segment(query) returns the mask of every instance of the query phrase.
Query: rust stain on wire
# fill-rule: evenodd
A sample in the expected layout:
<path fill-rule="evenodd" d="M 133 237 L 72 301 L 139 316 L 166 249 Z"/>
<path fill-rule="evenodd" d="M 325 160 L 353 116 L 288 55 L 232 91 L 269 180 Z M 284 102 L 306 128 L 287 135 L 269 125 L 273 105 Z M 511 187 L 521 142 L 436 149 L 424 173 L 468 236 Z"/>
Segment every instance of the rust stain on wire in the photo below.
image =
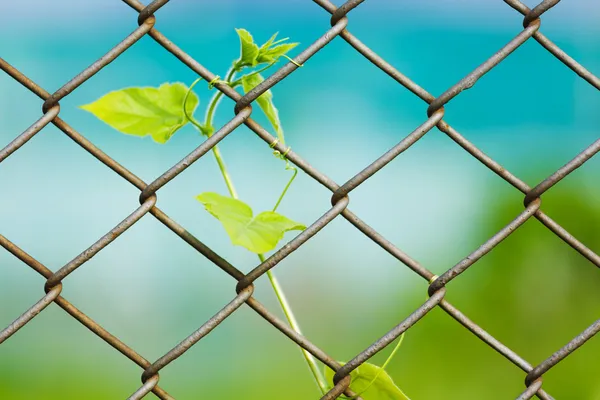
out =
<path fill-rule="evenodd" d="M 151 392 L 163 400 L 174 399 L 159 384 L 159 372 L 199 342 L 245 303 L 273 327 L 335 371 L 334 386 L 321 400 L 356 395 L 349 388 L 351 381 L 350 373 L 386 347 L 435 308 L 439 307 L 466 329 L 526 373 L 524 392 L 515 395 L 517 399 L 529 399 L 535 396 L 543 400 L 554 399 L 543 388 L 543 375 L 576 350 L 600 331 L 600 319 L 537 366 L 533 366 L 470 319 L 445 299 L 446 285 L 468 269 L 530 218 L 534 217 L 593 264 L 600 269 L 600 256 L 592 251 L 542 211 L 542 195 L 600 151 L 600 139 L 594 142 L 557 171 L 532 188 L 477 148 L 446 121 L 444 107 L 464 90 L 474 87 L 479 79 L 508 57 L 513 51 L 532 38 L 590 85 L 600 90 L 600 79 L 557 46 L 540 31 L 543 14 L 554 7 L 560 0 L 544 0 L 531 10 L 519 0 L 503 0 L 523 16 L 523 30 L 505 45 L 440 96 L 435 97 L 383 59 L 348 30 L 349 13 L 366 0 L 350 0 L 338 8 L 328 0 L 312 0 L 330 14 L 331 27 L 293 60 L 283 66 L 250 92 L 243 96 L 227 85 L 216 83 L 215 87 L 235 102 L 233 118 L 187 156 L 149 184 L 118 163 L 60 118 L 60 101 L 147 35 L 209 83 L 216 76 L 154 28 L 157 12 L 172 0 L 155 0 L 146 7 L 137 0 L 121 0 L 138 13 L 138 27 L 113 48 L 55 92 L 49 93 L 0 57 L 0 69 L 42 99 L 42 116 L 0 151 L 0 164 L 15 153 L 51 122 L 92 156 L 140 190 L 139 204 L 123 221 L 54 273 L 0 233 L 0 245 L 46 279 L 41 298 L 8 326 L 0 331 L 0 345 L 38 315 L 51 303 L 55 303 L 99 337 L 142 369 L 142 384 L 128 399 L 141 399 Z M 251 118 L 251 104 L 263 93 L 276 85 L 337 37 L 341 38 L 393 80 L 423 100 L 428 105 L 424 110 L 428 117 L 420 126 L 341 186 L 291 150 L 286 157 L 309 176 L 332 192 L 332 207 L 304 231 L 246 275 L 212 250 L 156 206 L 158 191 L 213 148 L 217 143 L 243 124 L 268 144 L 274 143 L 275 137 Z M 392 256 L 429 282 L 429 298 L 410 315 L 343 366 L 307 338 L 295 331 L 269 311 L 252 296 L 254 289 L 253 282 L 273 268 L 340 215 Z M 348 209 L 351 192 L 422 138 L 435 126 L 459 146 L 523 194 L 525 209 L 501 230 L 439 277 L 398 248 Z M 212 317 L 155 362 L 148 361 L 61 296 L 63 285 L 68 283 L 68 277 L 148 213 L 235 280 L 237 295 Z M 287 151 L 280 143 L 274 147 L 281 152 Z"/>

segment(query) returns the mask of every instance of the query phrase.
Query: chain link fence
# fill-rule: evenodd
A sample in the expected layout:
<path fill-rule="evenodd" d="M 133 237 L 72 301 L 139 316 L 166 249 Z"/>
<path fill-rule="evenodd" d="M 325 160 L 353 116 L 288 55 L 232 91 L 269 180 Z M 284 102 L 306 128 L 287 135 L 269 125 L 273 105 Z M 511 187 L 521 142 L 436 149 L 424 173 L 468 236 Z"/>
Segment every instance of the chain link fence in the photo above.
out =
<path fill-rule="evenodd" d="M 54 302 L 90 330 L 143 369 L 141 386 L 128 399 L 141 399 L 151 392 L 162 399 L 174 399 L 159 383 L 159 372 L 207 335 L 243 305 L 247 304 L 275 328 L 336 372 L 334 379 L 335 385 L 321 400 L 356 395 L 349 389 L 351 372 L 391 343 L 437 306 L 525 373 L 525 390 L 520 394 L 514 393 L 517 399 L 537 398 L 547 400 L 554 398 L 543 389 L 543 375 L 600 331 L 600 319 L 538 365 L 532 365 L 480 327 L 445 299 L 447 284 L 464 272 L 533 216 L 550 230 L 596 266 L 600 268 L 600 257 L 543 212 L 541 195 L 600 151 L 600 138 L 533 189 L 477 148 L 446 121 L 444 106 L 463 91 L 470 88 L 484 75 L 504 60 L 516 49 L 532 38 L 593 87 L 600 90 L 600 80 L 557 46 L 540 31 L 541 16 L 561 0 L 544 0 L 531 10 L 518 0 L 504 0 L 507 5 L 523 15 L 523 30 L 491 57 L 440 96 L 435 97 L 393 67 L 346 29 L 352 10 L 365 0 L 350 0 L 338 8 L 328 0 L 312 0 L 331 15 L 331 28 L 290 62 L 286 64 L 244 96 L 225 84 L 217 83 L 215 87 L 236 102 L 234 117 L 213 135 L 183 159 L 151 183 L 145 182 L 111 158 L 59 117 L 60 101 L 127 50 L 141 38 L 148 35 L 206 81 L 211 82 L 217 77 L 153 27 L 157 19 L 154 14 L 171 0 L 156 0 L 146 6 L 136 0 L 122 0 L 139 13 L 138 27 L 120 43 L 54 93 L 50 94 L 0 57 L 0 68 L 43 100 L 42 117 L 0 151 L 0 163 L 12 155 L 47 125 L 52 123 L 95 158 L 140 190 L 140 206 L 110 231 L 57 271 L 53 272 L 1 234 L 0 245 L 47 279 L 44 296 L 11 324 L 0 332 L 0 345 Z M 429 283 L 428 299 L 410 315 L 343 366 L 269 311 L 253 297 L 254 281 L 276 266 L 339 215 L 347 220 L 365 235 Z M 156 206 L 159 190 L 209 151 L 215 145 L 243 123 L 268 144 L 272 144 L 294 164 L 333 193 L 331 200 L 332 207 L 304 231 L 247 274 L 243 273 L 209 248 Z M 440 276 L 434 274 L 402 251 L 363 221 L 348 208 L 349 194 L 435 127 L 446 134 L 458 145 L 503 179 L 524 194 L 524 210 L 507 225 L 473 252 Z M 379 158 L 341 186 L 312 166 L 299 155 L 275 141 L 275 137 L 251 118 L 251 104 L 263 93 L 276 85 L 337 37 L 341 38 L 392 79 L 409 90 L 428 104 L 426 121 Z M 149 213 L 236 281 L 236 296 L 193 333 L 156 361 L 150 362 L 79 310 L 61 295 L 64 280 L 138 221 Z"/>

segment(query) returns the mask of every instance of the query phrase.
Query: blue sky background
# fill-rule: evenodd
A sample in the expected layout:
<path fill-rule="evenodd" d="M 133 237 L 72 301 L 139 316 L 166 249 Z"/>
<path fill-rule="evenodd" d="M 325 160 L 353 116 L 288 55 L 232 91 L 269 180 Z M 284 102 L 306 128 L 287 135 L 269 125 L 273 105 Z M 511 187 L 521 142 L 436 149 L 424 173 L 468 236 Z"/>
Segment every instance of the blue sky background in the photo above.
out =
<path fill-rule="evenodd" d="M 235 295 L 233 281 L 148 215 L 125 234 L 66 279 L 63 295 L 146 357 L 155 360 L 200 325 Z M 597 91 L 531 40 L 446 107 L 446 120 L 481 149 L 533 186 L 598 138 L 600 99 Z M 426 119 L 426 104 L 382 73 L 339 37 L 273 90 L 288 142 L 298 154 L 341 184 L 402 139 Z M 433 131 L 352 194 L 351 209 L 399 247 L 439 274 L 473 250 L 475 227 L 494 213 L 485 204 L 490 197 L 511 196 L 519 203 L 520 195 L 437 130 Z M 138 191 L 80 148 L 57 129 L 50 125 L 0 166 L 0 232 L 55 271 L 71 260 L 137 207 Z M 348 29 L 394 66 L 433 94 L 438 96 L 497 51 L 522 30 L 522 16 L 500 1 L 397 1 L 369 0 L 352 12 Z M 373 329 L 341 346 L 322 331 L 322 320 L 333 313 L 369 315 L 382 307 L 403 288 L 424 283 L 343 220 L 336 220 L 275 269 L 309 336 L 341 356 L 353 355 L 386 330 Z M 0 4 L 0 56 L 52 93 L 137 28 L 136 13 L 119 0 L 58 1 L 24 0 Z M 247 28 L 261 44 L 275 31 L 301 43 L 294 55 L 329 29 L 329 14 L 311 1 L 173 0 L 157 13 L 157 28 L 208 69 L 223 76 L 240 51 L 234 27 Z M 191 83 L 197 76 L 147 36 L 61 102 L 61 117 L 105 152 L 149 183 L 202 142 L 191 126 L 184 128 L 166 145 L 117 133 L 76 106 L 91 102 L 107 92 L 129 86 L 157 86 L 165 81 Z M 272 366 L 273 359 L 260 364 L 271 340 L 277 347 L 276 362 L 293 363 L 289 370 L 310 382 L 295 348 L 246 309 L 175 363 L 165 375 L 183 389 L 198 390 L 198 380 L 213 390 L 226 370 L 231 377 L 251 364 L 231 362 L 241 351 L 261 367 Z M 91 375 L 90 359 L 122 372 L 122 396 L 139 382 L 137 369 L 52 306 L 0 349 L 0 370 L 25 349 L 50 356 L 69 353 L 68 369 Z M 205 191 L 227 192 L 213 159 L 206 155 L 159 192 L 159 207 L 244 272 L 258 263 L 246 250 L 232 247 L 217 221 L 205 212 L 193 196 Z M 222 151 L 242 199 L 259 211 L 271 208 L 289 175 L 269 148 L 249 130 L 241 127 L 223 141 Z M 575 0 L 561 3 L 543 17 L 542 31 L 592 72 L 600 73 L 600 2 Z M 0 326 L 5 326 L 42 295 L 43 280 L 7 253 L 0 250 Z M 41 115 L 41 101 L 6 74 L 0 74 L 0 148 L 6 145 Z M 328 209 L 330 193 L 302 173 L 279 210 L 295 220 L 310 223 Z M 31 363 L 10 364 L 16 380 L 28 368 L 51 368 L 51 363 L 32 356 Z M 600 166 L 596 158 L 574 175 L 594 186 Z M 257 297 L 275 311 L 278 306 L 264 278 L 258 284 Z M 233 117 L 233 102 L 224 100 L 215 121 L 218 127 Z M 9 380 L 2 381 L 12 399 L 32 394 Z M 370 287 L 341 302 L 348 289 L 367 280 Z M 202 110 L 212 95 L 204 85 L 198 85 Z M 424 300 L 419 296 L 402 305 L 407 311 Z M 31 340 L 46 331 L 52 343 Z M 387 311 L 390 320 L 399 321 L 405 314 Z M 213 361 L 211 366 L 197 366 L 203 355 Z M 202 368 L 197 375 L 185 374 L 187 368 Z"/>

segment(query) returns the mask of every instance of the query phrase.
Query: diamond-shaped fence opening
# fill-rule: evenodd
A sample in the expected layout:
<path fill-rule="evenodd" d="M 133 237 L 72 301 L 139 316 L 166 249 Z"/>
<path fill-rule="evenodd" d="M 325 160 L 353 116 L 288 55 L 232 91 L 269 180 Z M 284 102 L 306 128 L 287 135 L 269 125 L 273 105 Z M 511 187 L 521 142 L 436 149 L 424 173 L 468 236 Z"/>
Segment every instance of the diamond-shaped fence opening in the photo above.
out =
<path fill-rule="evenodd" d="M 447 285 L 469 269 L 481 268 L 479 261 L 525 223 L 536 219 L 594 265 L 600 268 L 600 257 L 545 213 L 541 196 L 600 151 L 600 139 L 594 142 L 545 179 L 530 186 L 480 150 L 451 125 L 452 115 L 443 108 L 508 57 L 524 43 L 536 41 L 592 87 L 600 90 L 600 80 L 552 42 L 540 30 L 541 16 L 561 0 L 544 0 L 531 10 L 518 0 L 504 0 L 507 4 L 523 16 L 523 29 L 478 67 L 437 97 L 404 75 L 363 43 L 347 29 L 354 8 L 365 0 L 349 0 L 338 8 L 327 0 L 313 0 L 324 9 L 323 18 L 331 18 L 331 28 L 244 97 L 227 85 L 217 82 L 214 86 L 235 102 L 235 115 L 212 136 L 153 181 L 144 181 L 103 152 L 60 117 L 60 102 L 144 37 L 149 36 L 207 82 L 215 82 L 216 76 L 157 30 L 155 13 L 171 0 L 156 0 L 146 6 L 135 0 L 122 0 L 139 13 L 139 26 L 112 49 L 55 92 L 49 93 L 1 58 L 0 69 L 41 98 L 42 114 L 31 126 L 0 151 L 0 163 L 11 157 L 18 157 L 19 150 L 48 124 L 52 124 L 93 157 L 140 191 L 139 206 L 130 207 L 128 216 L 86 248 L 76 250 L 80 253 L 53 271 L 1 234 L 0 245 L 47 280 L 44 295 L 9 326 L 0 331 L 0 345 L 54 303 L 142 369 L 142 385 L 128 398 L 141 399 L 151 392 L 163 400 L 173 398 L 159 383 L 159 373 L 187 351 L 243 306 L 248 305 L 275 328 L 319 360 L 335 370 L 334 387 L 321 398 L 326 400 L 355 395 L 350 389 L 350 373 L 384 349 L 435 309 L 441 310 L 523 372 L 525 387 L 517 399 L 552 399 L 543 386 L 543 375 L 580 347 L 600 330 L 599 319 L 555 352 L 538 364 L 531 364 L 479 326 L 446 299 Z M 208 247 L 185 228 L 184 222 L 173 220 L 156 205 L 160 191 L 187 168 L 210 151 L 215 145 L 244 124 L 260 138 L 332 193 L 331 205 L 301 233 L 267 259 L 245 273 Z M 407 314 L 386 332 L 382 330 L 371 344 L 342 366 L 307 338 L 297 333 L 254 298 L 254 282 L 273 269 L 282 268 L 280 263 L 336 218 L 343 218 L 386 252 L 403 268 L 407 267 L 429 283 L 428 296 L 412 313 Z M 524 208 L 514 214 L 504 227 L 485 240 L 473 252 L 457 262 L 444 266 L 444 272 L 437 275 L 397 247 L 350 210 L 349 201 L 353 191 L 435 129 L 439 129 L 465 151 L 523 194 Z M 273 135 L 253 119 L 251 105 L 260 95 L 286 78 L 318 52 L 326 52 L 325 45 L 339 37 L 344 40 L 361 55 L 399 84 L 424 101 L 422 120 L 408 131 L 398 134 L 398 143 L 368 165 L 356 167 L 355 175 L 346 182 L 335 182 L 296 153 L 277 141 Z M 63 285 L 69 285 L 69 276 L 85 269 L 89 260 L 115 241 L 142 218 L 154 218 L 232 278 L 232 286 L 237 290 L 228 301 L 213 310 L 213 316 L 204 323 L 199 323 L 193 332 L 181 335 L 181 341 L 156 360 L 147 360 L 61 296 Z"/>

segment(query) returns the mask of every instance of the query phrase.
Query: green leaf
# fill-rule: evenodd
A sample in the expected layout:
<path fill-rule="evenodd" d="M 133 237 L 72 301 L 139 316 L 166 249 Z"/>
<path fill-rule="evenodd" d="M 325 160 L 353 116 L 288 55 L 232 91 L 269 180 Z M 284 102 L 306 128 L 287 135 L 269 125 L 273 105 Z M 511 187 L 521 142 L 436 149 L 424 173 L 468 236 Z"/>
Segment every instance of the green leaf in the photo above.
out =
<path fill-rule="evenodd" d="M 361 396 L 365 400 L 411 400 L 395 384 L 387 372 L 378 366 L 368 363 L 364 363 L 351 372 L 351 382 L 350 387 L 353 391 Z M 325 375 L 328 382 L 333 388 L 333 381 L 334 371 L 325 366 Z M 345 397 L 339 397 L 342 399 Z"/>
<path fill-rule="evenodd" d="M 262 51 L 267 49 L 271 46 L 272 46 L 275 41 L 276 37 L 278 36 L 278 32 L 276 32 L 271 38 L 260 47 L 259 51 Z M 288 39 L 284 39 L 282 40 L 286 40 Z"/>
<path fill-rule="evenodd" d="M 287 43 L 279 45 L 264 50 L 261 48 L 258 55 L 257 60 L 258 63 L 271 63 L 276 61 L 280 57 L 284 55 L 292 49 L 296 47 L 299 43 Z"/>
<path fill-rule="evenodd" d="M 276 41 L 277 33 L 276 33 L 266 42 L 259 48 L 255 42 L 251 34 L 246 29 L 235 29 L 240 39 L 241 51 L 240 58 L 235 62 L 235 66 L 238 70 L 244 67 L 253 67 L 263 63 L 274 63 L 282 56 L 298 45 L 298 43 L 282 43 L 288 40 L 288 38 L 281 39 Z"/>
<path fill-rule="evenodd" d="M 240 56 L 239 60 L 235 63 L 237 68 L 241 68 L 246 66 L 253 67 L 257 65 L 257 59 L 259 52 L 259 48 L 254 42 L 252 35 L 245 29 L 235 29 L 240 39 L 240 48 L 241 46 Z"/>
<path fill-rule="evenodd" d="M 277 108 L 273 105 L 273 95 L 270 89 L 257 98 L 257 103 L 262 110 L 277 133 L 277 135 L 281 144 L 285 144 L 283 129 L 282 129 Z M 249 92 L 259 84 L 265 80 L 260 74 L 250 74 L 242 77 L 242 83 L 245 94 Z"/>
<path fill-rule="evenodd" d="M 305 226 L 273 211 L 263 212 L 254 217 L 252 210 L 247 204 L 239 200 L 210 192 L 200 194 L 196 198 L 206 207 L 204 208 L 221 222 L 233 244 L 241 246 L 257 254 L 263 254 L 275 248 L 277 244 L 283 237 L 285 232 L 293 230 L 305 230 Z"/>
<path fill-rule="evenodd" d="M 94 102 L 80 107 L 85 110 L 90 112 L 98 118 L 120 132 L 141 137 L 149 135 L 158 143 L 166 143 L 176 131 L 185 125 L 188 121 L 183 111 L 183 103 L 188 89 L 183 83 L 166 83 L 157 88 L 151 87 L 133 87 L 111 92 Z M 193 114 L 199 103 L 197 95 L 191 92 L 186 106 L 189 114 Z"/>
<path fill-rule="evenodd" d="M 284 55 L 289 51 L 294 48 L 299 44 L 297 43 L 289 43 L 279 44 L 289 40 L 286 38 L 275 41 L 278 34 L 279 33 L 275 33 L 272 37 L 259 48 L 259 53 L 257 59 L 257 63 L 274 63 L 280 57 Z"/>

